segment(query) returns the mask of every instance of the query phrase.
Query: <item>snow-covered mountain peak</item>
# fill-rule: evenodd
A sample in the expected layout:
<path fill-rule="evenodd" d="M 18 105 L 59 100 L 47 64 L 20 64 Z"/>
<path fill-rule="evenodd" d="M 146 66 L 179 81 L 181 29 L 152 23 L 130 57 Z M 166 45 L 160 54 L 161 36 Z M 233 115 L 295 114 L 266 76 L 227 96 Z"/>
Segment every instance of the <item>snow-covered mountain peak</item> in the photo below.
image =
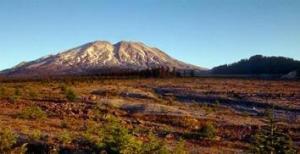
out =
<path fill-rule="evenodd" d="M 123 70 L 132 70 L 130 71 L 156 68 L 160 67 L 171 68 L 175 68 L 181 70 L 200 70 L 201 68 L 181 62 L 169 56 L 165 53 L 157 48 L 150 47 L 140 42 L 121 41 L 115 44 L 105 41 L 94 41 L 57 54 L 46 57 L 33 61 L 22 64 L 15 67 L 4 72 L 5 74 L 14 75 L 35 75 L 35 76 L 47 74 L 52 75 L 79 74 L 93 73 L 93 71 L 98 71 L 94 73 L 101 73 L 101 71 L 109 71 L 113 72 Z"/>

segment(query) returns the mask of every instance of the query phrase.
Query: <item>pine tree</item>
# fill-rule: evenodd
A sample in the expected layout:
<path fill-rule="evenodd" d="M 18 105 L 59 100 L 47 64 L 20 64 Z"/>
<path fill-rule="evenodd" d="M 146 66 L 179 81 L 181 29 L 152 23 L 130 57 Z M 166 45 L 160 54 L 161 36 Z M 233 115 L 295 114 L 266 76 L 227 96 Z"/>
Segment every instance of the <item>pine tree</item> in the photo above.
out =
<path fill-rule="evenodd" d="M 251 153 L 264 154 L 293 154 L 297 152 L 293 149 L 293 143 L 290 137 L 287 133 L 285 133 L 277 127 L 276 122 L 274 118 L 274 111 L 272 110 L 268 115 L 268 121 L 267 126 L 261 129 L 254 135 L 252 144 L 250 149 Z"/>

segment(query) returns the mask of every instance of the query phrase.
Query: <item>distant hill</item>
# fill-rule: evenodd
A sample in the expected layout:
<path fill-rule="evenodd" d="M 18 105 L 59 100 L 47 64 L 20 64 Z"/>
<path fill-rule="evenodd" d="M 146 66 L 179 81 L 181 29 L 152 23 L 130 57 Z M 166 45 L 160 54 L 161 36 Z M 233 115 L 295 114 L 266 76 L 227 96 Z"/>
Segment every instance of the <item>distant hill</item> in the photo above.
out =
<path fill-rule="evenodd" d="M 260 55 L 257 55 L 253 56 L 248 59 L 243 59 L 238 62 L 230 64 L 221 65 L 221 66 L 214 67 L 211 71 L 212 74 L 229 75 L 284 75 L 294 71 L 298 72 L 298 76 L 299 75 L 300 67 L 300 61 L 285 57 L 277 57 L 273 56 L 269 57 Z"/>

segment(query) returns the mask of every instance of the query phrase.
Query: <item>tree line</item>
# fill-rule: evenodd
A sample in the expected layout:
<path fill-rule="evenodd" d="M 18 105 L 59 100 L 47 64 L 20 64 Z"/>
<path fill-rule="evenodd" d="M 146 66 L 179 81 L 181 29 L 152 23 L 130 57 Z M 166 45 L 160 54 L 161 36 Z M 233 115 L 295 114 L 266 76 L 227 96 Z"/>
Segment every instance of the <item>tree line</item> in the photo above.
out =
<path fill-rule="evenodd" d="M 273 57 L 268 57 L 260 55 L 256 55 L 249 58 L 250 59 L 245 59 L 241 60 L 238 62 L 227 65 L 227 64 L 216 67 L 212 69 L 212 73 L 215 74 L 244 74 L 257 75 L 262 74 L 279 75 L 286 74 L 293 71 L 297 71 L 300 72 L 300 61 L 295 60 L 290 58 L 282 57 L 277 57 L 271 56 Z"/>
<path fill-rule="evenodd" d="M 92 70 L 88 71 L 91 73 L 84 74 L 80 74 L 60 75 L 48 75 L 28 76 L 30 77 L 22 76 L 12 77 L 0 76 L 0 82 L 16 82 L 37 81 L 44 81 L 61 80 L 65 81 L 76 80 L 87 80 L 108 79 L 125 79 L 146 78 L 162 78 L 183 77 L 194 77 L 196 73 L 195 72 L 194 70 L 180 70 L 175 68 L 163 67 L 158 67 L 156 68 L 151 68 L 140 70 L 120 70 L 118 71 L 113 69 L 99 70 Z"/>

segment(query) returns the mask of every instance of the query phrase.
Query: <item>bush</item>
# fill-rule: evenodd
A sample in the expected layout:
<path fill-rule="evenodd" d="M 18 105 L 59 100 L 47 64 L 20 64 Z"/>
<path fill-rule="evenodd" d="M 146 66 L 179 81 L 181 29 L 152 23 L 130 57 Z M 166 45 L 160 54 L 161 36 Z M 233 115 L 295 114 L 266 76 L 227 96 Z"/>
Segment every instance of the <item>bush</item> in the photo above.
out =
<path fill-rule="evenodd" d="M 164 153 L 165 154 L 170 153 L 163 142 L 164 141 L 159 140 L 154 134 L 150 133 L 148 136 L 148 142 L 145 143 L 142 148 L 143 149 L 142 153 L 148 154 L 149 153 L 155 153 L 160 154 Z"/>
<path fill-rule="evenodd" d="M 65 95 L 67 99 L 67 100 L 72 102 L 76 100 L 77 99 L 77 95 L 72 89 L 68 89 L 65 94 Z"/>
<path fill-rule="evenodd" d="M 107 119 L 108 124 L 105 125 L 103 132 L 104 137 L 104 141 L 105 149 L 108 151 L 106 152 L 113 153 L 120 152 L 125 146 L 129 141 L 131 137 L 128 132 L 128 130 L 120 125 L 120 121 L 115 117 L 112 116 Z"/>
<path fill-rule="evenodd" d="M 11 129 L 7 128 L 1 128 L 0 133 L 0 151 L 1 153 L 10 150 L 12 146 L 16 143 L 17 139 L 17 135 L 13 133 Z"/>
<path fill-rule="evenodd" d="M 83 139 L 89 143 L 96 146 L 100 151 L 104 150 L 108 153 L 132 154 L 147 154 L 151 153 L 164 154 L 168 154 L 169 152 L 163 142 L 157 138 L 153 134 L 149 134 L 149 141 L 144 143 L 131 134 L 128 129 L 121 125 L 121 121 L 117 118 L 113 116 L 107 116 L 105 125 L 102 127 L 89 126 L 87 130 L 82 134 Z M 177 153 L 180 154 L 182 153 Z"/>
<path fill-rule="evenodd" d="M 213 124 L 211 123 L 207 123 L 199 130 L 199 134 L 201 138 L 210 139 L 208 140 L 213 140 L 216 136 L 217 131 Z"/>
<path fill-rule="evenodd" d="M 28 107 L 22 110 L 22 111 L 19 115 L 20 118 L 27 119 L 37 120 L 38 119 L 44 119 L 48 116 L 47 115 L 40 107 L 36 106 L 31 106 L 33 107 Z"/>
<path fill-rule="evenodd" d="M 33 130 L 29 137 L 30 139 L 34 141 L 38 141 L 42 139 L 42 134 L 40 130 Z"/>
<path fill-rule="evenodd" d="M 63 84 L 59 86 L 60 90 L 64 93 L 69 89 L 67 85 Z"/>
<path fill-rule="evenodd" d="M 59 86 L 61 87 L 60 88 L 63 94 L 64 94 L 68 101 L 75 101 L 77 99 L 77 95 L 73 89 L 64 84 L 63 84 Z"/>
<path fill-rule="evenodd" d="M 175 151 L 174 149 L 174 154 L 188 154 L 188 153 L 185 147 L 185 141 L 182 139 L 180 139 L 176 146 Z"/>
<path fill-rule="evenodd" d="M 96 124 L 94 121 L 88 121 L 85 127 L 86 127 L 86 129 L 84 133 L 81 136 L 84 140 L 85 141 L 89 144 L 95 145 L 98 149 L 103 149 L 105 147 L 104 142 L 104 128 L 99 126 L 97 122 Z"/>
<path fill-rule="evenodd" d="M 59 134 L 57 140 L 58 138 L 58 141 L 65 145 L 68 144 L 70 144 L 72 141 L 73 140 L 69 132 L 65 130 Z"/>
<path fill-rule="evenodd" d="M 104 147 L 103 140 L 103 136 L 101 132 L 95 133 L 87 130 L 87 131 L 84 132 L 81 136 L 83 140 L 89 144 L 95 145 L 97 148 L 102 149 Z"/>
<path fill-rule="evenodd" d="M 120 153 L 123 154 L 141 154 L 142 152 L 142 145 L 143 143 L 135 138 L 136 137 L 130 136 L 128 136 L 125 141 L 127 142 L 123 142 L 122 146 L 121 144 Z"/>
<path fill-rule="evenodd" d="M 21 92 L 19 88 L 15 88 L 13 92 L 11 89 L 5 87 L 1 87 L 0 90 L 0 99 L 6 99 L 10 102 L 14 103 L 15 102 L 20 98 L 21 94 Z"/>
<path fill-rule="evenodd" d="M 135 137 L 129 133 L 128 129 L 125 128 L 120 125 L 120 121 L 116 121 L 113 117 L 112 120 L 109 125 L 108 124 L 103 132 L 105 136 L 103 141 L 105 146 L 108 153 L 112 153 L 131 154 L 146 154 L 151 153 L 168 154 L 169 152 L 166 147 L 164 143 L 157 138 L 152 134 L 149 135 L 149 141 L 146 143 L 144 143 L 139 140 Z"/>
<path fill-rule="evenodd" d="M 266 115 L 268 116 L 268 122 L 267 126 L 257 131 L 257 133 L 253 136 L 252 137 L 253 141 L 251 143 L 250 152 L 253 153 L 277 153 L 284 154 L 286 153 L 291 154 L 296 153 L 296 151 L 293 147 L 293 142 L 289 135 L 281 130 L 276 126 L 276 122 L 274 119 L 274 115 L 273 110 L 268 110 Z"/>

